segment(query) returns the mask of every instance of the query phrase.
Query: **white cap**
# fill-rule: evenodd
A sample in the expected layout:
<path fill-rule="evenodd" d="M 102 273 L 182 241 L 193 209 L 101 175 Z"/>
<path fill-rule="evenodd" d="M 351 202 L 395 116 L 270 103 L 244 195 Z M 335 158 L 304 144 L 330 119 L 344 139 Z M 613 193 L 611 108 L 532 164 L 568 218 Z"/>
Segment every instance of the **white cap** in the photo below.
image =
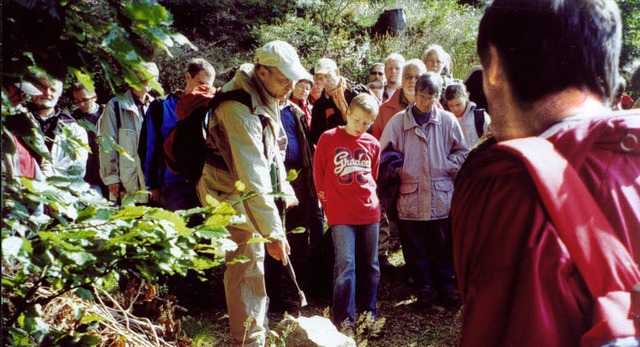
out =
<path fill-rule="evenodd" d="M 42 95 L 42 93 L 39 89 L 29 82 L 23 81 L 19 82 L 16 82 L 15 85 L 18 88 L 23 92 L 29 95 L 33 96 L 37 96 Z"/>
<path fill-rule="evenodd" d="M 314 69 L 314 73 L 316 74 L 320 73 L 321 74 L 326 74 L 333 70 L 337 69 L 337 64 L 332 59 L 326 58 L 321 58 L 316 64 Z"/>
<path fill-rule="evenodd" d="M 255 56 L 255 63 L 271 67 L 277 67 L 289 80 L 296 81 L 303 79 L 313 79 L 301 64 L 297 53 L 294 47 L 286 42 L 277 40 L 268 43 L 258 49 Z"/>

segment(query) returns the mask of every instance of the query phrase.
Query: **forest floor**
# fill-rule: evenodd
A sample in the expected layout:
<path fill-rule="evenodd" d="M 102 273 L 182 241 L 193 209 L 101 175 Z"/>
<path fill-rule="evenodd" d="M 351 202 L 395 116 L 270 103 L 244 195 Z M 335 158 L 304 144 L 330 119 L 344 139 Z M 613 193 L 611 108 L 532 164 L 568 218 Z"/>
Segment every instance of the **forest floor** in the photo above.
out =
<path fill-rule="evenodd" d="M 395 267 L 387 271 L 383 271 L 378 290 L 378 320 L 384 319 L 384 323 L 377 336 L 369 336 L 357 335 L 356 340 L 358 347 L 380 347 L 413 346 L 417 347 L 428 346 L 441 347 L 456 346 L 459 338 L 460 314 L 460 308 L 445 308 L 437 306 L 427 309 L 416 307 L 414 292 L 408 282 L 401 250 L 391 255 L 389 260 Z M 222 286 L 222 268 L 219 274 L 219 283 L 213 284 L 214 294 L 211 302 L 207 302 L 204 309 L 183 318 L 182 327 L 187 336 L 191 339 L 193 345 L 198 347 L 225 346 L 229 345 L 230 337 L 229 328 Z M 310 317 L 315 316 L 328 317 L 330 304 L 329 300 L 310 301 L 309 305 L 301 309 L 301 316 Z M 268 314 L 270 328 L 274 328 L 283 318 L 283 314 Z"/>

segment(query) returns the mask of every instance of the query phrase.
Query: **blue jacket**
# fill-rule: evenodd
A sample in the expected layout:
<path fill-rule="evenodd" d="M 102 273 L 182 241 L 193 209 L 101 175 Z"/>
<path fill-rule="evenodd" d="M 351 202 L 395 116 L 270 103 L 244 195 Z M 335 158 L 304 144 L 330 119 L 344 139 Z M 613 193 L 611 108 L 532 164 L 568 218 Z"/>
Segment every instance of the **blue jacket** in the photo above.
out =
<path fill-rule="evenodd" d="M 154 189 L 159 188 L 168 183 L 183 182 L 188 180 L 184 175 L 175 174 L 168 169 L 164 161 L 164 155 L 163 144 L 171 131 L 179 120 L 176 114 L 176 107 L 180 99 L 179 95 L 172 92 L 163 100 L 154 101 L 154 103 L 162 103 L 161 114 L 159 105 L 153 104 L 148 108 L 145 123 L 147 133 L 145 157 L 143 168 L 148 189 Z"/>

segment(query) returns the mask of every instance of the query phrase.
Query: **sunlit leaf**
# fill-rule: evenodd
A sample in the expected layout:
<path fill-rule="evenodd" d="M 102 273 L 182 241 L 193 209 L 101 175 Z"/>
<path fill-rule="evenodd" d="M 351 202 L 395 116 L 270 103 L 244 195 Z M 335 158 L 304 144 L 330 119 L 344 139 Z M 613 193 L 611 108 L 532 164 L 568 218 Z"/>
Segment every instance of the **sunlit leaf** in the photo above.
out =
<path fill-rule="evenodd" d="M 2 252 L 4 257 L 8 259 L 14 257 L 12 258 L 17 258 L 22 248 L 24 243 L 22 238 L 13 236 L 14 237 L 9 237 L 2 240 Z"/>
<path fill-rule="evenodd" d="M 229 236 L 229 233 L 226 228 L 219 226 L 221 227 L 204 227 L 197 230 L 197 233 L 202 237 L 208 239 L 212 239 L 223 238 Z"/>
<path fill-rule="evenodd" d="M 117 219 L 121 218 L 126 219 L 133 219 L 142 217 L 146 213 L 148 208 L 144 206 L 139 206 L 129 205 L 124 207 L 117 213 L 111 216 L 110 215 L 110 219 Z"/>
<path fill-rule="evenodd" d="M 227 265 L 232 265 L 241 263 L 245 263 L 250 261 L 250 259 L 245 256 L 240 255 L 230 261 L 226 262 Z"/>
<path fill-rule="evenodd" d="M 306 232 L 306 228 L 302 227 L 297 227 L 292 230 L 291 230 L 287 233 L 294 234 L 301 234 Z"/>
<path fill-rule="evenodd" d="M 68 69 L 72 76 L 74 76 L 76 80 L 82 84 L 88 91 L 93 92 L 95 91 L 95 87 L 92 79 L 90 75 L 83 72 L 73 67 L 69 67 Z"/>
<path fill-rule="evenodd" d="M 262 243 L 270 243 L 270 240 L 269 240 L 265 238 L 255 237 L 257 238 L 250 238 L 247 242 L 247 244 Z"/>
<path fill-rule="evenodd" d="M 287 172 L 287 176 L 286 181 L 290 182 L 295 180 L 298 178 L 300 171 L 301 170 L 290 170 Z"/>
<path fill-rule="evenodd" d="M 191 260 L 191 262 L 195 269 L 201 270 L 205 270 L 221 265 L 216 261 L 206 257 L 197 257 Z"/>

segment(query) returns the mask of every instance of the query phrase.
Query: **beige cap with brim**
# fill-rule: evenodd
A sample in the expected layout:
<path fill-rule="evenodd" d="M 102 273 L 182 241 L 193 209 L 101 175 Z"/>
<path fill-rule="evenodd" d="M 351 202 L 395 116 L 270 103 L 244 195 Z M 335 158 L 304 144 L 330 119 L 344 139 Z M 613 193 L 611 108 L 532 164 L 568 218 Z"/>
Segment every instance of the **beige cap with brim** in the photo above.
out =
<path fill-rule="evenodd" d="M 289 80 L 296 81 L 304 79 L 312 79 L 312 77 L 302 65 L 295 48 L 286 42 L 277 40 L 268 43 L 256 50 L 255 63 L 271 67 L 277 67 Z"/>
<path fill-rule="evenodd" d="M 332 59 L 326 58 L 323 58 L 319 59 L 315 66 L 314 71 L 315 74 L 326 74 L 337 69 L 337 64 Z"/>

